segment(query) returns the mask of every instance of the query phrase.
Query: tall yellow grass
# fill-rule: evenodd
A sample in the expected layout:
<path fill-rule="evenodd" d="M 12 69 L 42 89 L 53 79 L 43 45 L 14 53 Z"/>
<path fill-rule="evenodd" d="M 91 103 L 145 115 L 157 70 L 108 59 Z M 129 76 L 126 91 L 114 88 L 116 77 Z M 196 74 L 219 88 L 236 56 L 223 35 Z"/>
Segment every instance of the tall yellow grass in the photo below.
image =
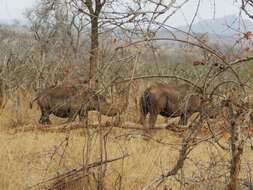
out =
<path fill-rule="evenodd" d="M 54 175 L 58 172 L 61 172 L 82 166 L 84 154 L 83 149 L 85 145 L 85 130 L 74 130 L 69 133 L 57 133 L 35 131 L 31 132 L 14 132 L 16 128 L 25 128 L 29 126 L 40 127 L 37 123 L 39 116 L 39 112 L 35 105 L 32 110 L 28 109 L 28 99 L 21 101 L 20 113 L 13 110 L 13 104 L 9 101 L 0 118 L 1 129 L 0 136 L 0 189 L 7 190 L 22 190 L 27 188 Z M 152 132 L 153 138 L 166 143 L 168 145 L 161 144 L 151 140 L 146 140 L 141 137 L 142 131 L 126 130 L 116 128 L 112 130 L 108 138 L 107 151 L 108 159 L 113 158 L 128 153 L 130 156 L 123 161 L 117 161 L 108 165 L 105 180 L 105 189 L 115 189 L 115 184 L 120 174 L 121 178 L 121 189 L 125 190 L 134 189 L 140 189 L 155 178 L 173 167 L 178 157 L 178 151 L 180 148 L 181 137 L 175 133 L 164 130 Z M 227 167 L 229 163 L 229 153 L 216 146 L 212 146 L 208 143 L 203 143 L 193 150 L 185 164 L 184 169 L 180 171 L 176 178 L 171 177 L 158 189 L 180 189 L 180 184 L 178 179 L 185 179 L 187 189 L 201 189 L 209 187 L 209 189 L 224 189 L 225 182 L 225 178 L 228 173 Z M 99 160 L 99 135 L 95 133 L 92 143 L 90 155 L 90 162 Z M 245 166 L 246 162 L 252 164 L 253 159 L 253 155 L 249 147 L 245 147 L 242 163 L 242 168 L 241 177 L 246 178 L 247 171 Z M 53 127 L 65 120 L 63 120 L 52 117 Z M 96 113 L 90 113 L 91 122 L 95 122 L 96 118 Z M 17 114 L 21 114 L 21 121 L 17 121 Z M 103 122 L 111 118 L 103 117 Z M 68 136 L 68 145 L 64 142 Z M 199 181 L 195 178 L 202 179 L 204 181 Z M 162 118 L 159 118 L 159 122 L 162 122 Z M 96 130 L 90 129 L 94 132 Z"/>

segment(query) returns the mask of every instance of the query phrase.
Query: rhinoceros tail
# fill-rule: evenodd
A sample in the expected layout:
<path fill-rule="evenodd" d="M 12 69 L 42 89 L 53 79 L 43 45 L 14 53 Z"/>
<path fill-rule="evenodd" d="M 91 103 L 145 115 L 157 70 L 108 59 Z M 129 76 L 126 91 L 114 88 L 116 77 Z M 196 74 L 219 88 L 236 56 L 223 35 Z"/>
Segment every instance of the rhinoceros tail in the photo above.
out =
<path fill-rule="evenodd" d="M 147 90 L 149 89 L 145 90 L 143 96 L 141 96 L 140 101 L 140 108 L 142 113 L 146 115 L 150 111 L 151 105 L 151 94 L 149 90 Z"/>

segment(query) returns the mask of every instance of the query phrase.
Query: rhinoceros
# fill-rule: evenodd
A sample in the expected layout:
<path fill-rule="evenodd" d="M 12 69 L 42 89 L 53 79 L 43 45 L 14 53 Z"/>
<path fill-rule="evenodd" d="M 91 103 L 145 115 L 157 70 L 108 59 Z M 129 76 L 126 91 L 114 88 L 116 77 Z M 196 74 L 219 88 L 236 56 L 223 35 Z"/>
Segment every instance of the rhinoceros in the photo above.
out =
<path fill-rule="evenodd" d="M 165 117 L 180 117 L 179 125 L 186 125 L 189 117 L 195 112 L 201 112 L 203 107 L 202 97 L 199 92 L 199 89 L 187 83 L 178 85 L 174 84 L 169 84 L 155 83 L 149 87 L 145 90 L 140 98 L 139 105 L 140 103 L 140 118 L 139 123 L 145 125 L 146 116 L 149 114 L 149 127 L 154 127 L 157 119 L 157 115 L 161 115 Z M 211 114 L 211 109 L 209 109 L 209 110 Z M 211 115 L 214 117 L 214 114 Z"/>
<path fill-rule="evenodd" d="M 41 111 L 41 116 L 38 123 L 45 124 L 51 124 L 49 117 L 51 113 L 52 114 L 58 117 L 64 118 L 68 118 L 68 121 L 73 121 L 78 114 L 80 121 L 87 119 L 88 111 L 95 110 L 103 112 L 102 114 L 113 116 L 117 114 L 117 112 L 112 112 L 109 107 L 109 105 L 106 101 L 105 97 L 101 95 L 97 94 L 95 90 L 90 88 L 87 86 L 78 87 L 72 86 L 57 86 L 59 87 L 48 88 L 41 91 L 30 103 L 31 108 L 34 101 L 38 101 L 37 102 Z"/>

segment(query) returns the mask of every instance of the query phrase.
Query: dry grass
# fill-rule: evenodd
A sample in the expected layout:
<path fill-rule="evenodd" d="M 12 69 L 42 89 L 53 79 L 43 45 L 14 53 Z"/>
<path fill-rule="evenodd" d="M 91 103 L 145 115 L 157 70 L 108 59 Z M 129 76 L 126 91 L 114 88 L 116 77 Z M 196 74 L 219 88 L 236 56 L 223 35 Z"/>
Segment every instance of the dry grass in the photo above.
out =
<path fill-rule="evenodd" d="M 36 126 L 39 113 L 35 106 L 32 110 L 28 109 L 27 100 L 22 100 L 19 112 L 13 111 L 13 104 L 9 102 L 2 114 L 0 120 L 1 125 L 0 142 L 0 189 L 9 190 L 23 190 L 30 186 L 53 176 L 56 172 L 60 172 L 82 166 L 83 162 L 83 149 L 85 145 L 85 130 L 74 130 L 69 133 L 54 133 L 37 131 L 31 132 L 22 132 L 14 133 L 13 128 L 21 127 Z M 173 167 L 178 157 L 179 144 L 181 140 L 180 136 L 166 130 L 157 131 L 152 133 L 153 138 L 168 144 L 167 145 L 161 144 L 152 140 L 146 140 L 141 137 L 142 131 L 113 129 L 108 138 L 107 151 L 109 159 L 128 153 L 130 156 L 123 161 L 119 161 L 109 164 L 106 175 L 105 182 L 106 190 L 115 189 L 117 180 L 121 176 L 121 189 L 127 190 L 132 189 L 140 189 L 157 176 Z M 206 142 L 198 146 L 190 155 L 189 159 L 185 164 L 184 168 L 177 177 L 187 179 L 188 183 L 184 185 L 189 189 L 202 189 L 209 186 L 212 189 L 224 189 L 224 183 L 227 170 L 226 170 L 229 154 L 216 146 L 212 146 Z M 96 132 L 92 141 L 91 152 L 91 161 L 95 161 L 99 160 L 99 136 Z M 249 147 L 245 147 L 242 163 L 242 178 L 247 175 L 245 164 L 248 163 L 252 164 L 253 156 Z M 168 179 L 161 189 L 180 189 L 180 183 L 173 177 Z M 96 122 L 96 113 L 91 113 L 90 118 L 92 122 Z M 52 120 L 56 125 L 64 121 L 53 117 Z M 213 179 L 212 176 L 219 176 L 221 173 L 221 177 Z M 103 122 L 111 118 L 103 117 Z M 67 147 L 66 145 L 66 137 L 69 137 Z M 202 183 L 194 179 L 203 179 Z M 17 113 L 22 120 L 18 121 Z M 161 117 L 158 122 L 163 122 Z M 90 131 L 95 131 L 95 128 Z M 131 139 L 128 134 L 131 134 Z"/>
<path fill-rule="evenodd" d="M 60 164 L 61 155 L 63 151 L 63 147 L 57 147 L 57 152 L 51 157 L 55 151 L 57 146 L 66 139 L 66 134 L 50 133 L 20 133 L 14 134 L 2 133 L 0 136 L 1 146 L 0 185 L 1 189 L 23 189 L 28 186 L 36 183 L 45 179 L 53 174 L 57 171 L 62 171 L 82 165 L 83 155 L 84 137 L 76 132 L 70 135 L 69 144 L 67 148 L 63 159 Z M 158 145 L 155 143 L 147 142 L 141 139 L 124 140 L 115 140 L 111 135 L 108 145 L 108 154 L 110 158 L 112 158 L 122 154 L 121 149 L 123 149 L 131 155 L 124 163 L 124 184 L 126 190 L 129 184 L 133 187 L 140 187 L 143 185 L 155 175 L 160 173 L 160 167 L 165 167 L 167 162 L 172 164 L 175 159 L 173 149 Z M 107 172 L 113 175 L 121 172 L 121 162 L 111 164 L 111 169 Z M 95 138 L 92 148 L 92 160 L 98 160 L 98 140 Z M 177 139 L 171 137 L 169 142 L 177 142 Z M 118 130 L 114 131 L 114 135 L 122 133 Z M 107 183 L 110 187 L 110 182 Z"/>

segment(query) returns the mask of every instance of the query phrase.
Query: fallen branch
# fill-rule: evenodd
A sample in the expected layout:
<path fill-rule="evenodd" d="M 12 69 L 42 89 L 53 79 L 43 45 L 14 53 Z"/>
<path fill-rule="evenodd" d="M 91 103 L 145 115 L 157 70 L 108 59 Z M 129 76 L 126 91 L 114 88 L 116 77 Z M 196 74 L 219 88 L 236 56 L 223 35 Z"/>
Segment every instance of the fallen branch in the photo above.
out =
<path fill-rule="evenodd" d="M 52 126 L 54 125 L 43 125 L 32 127 L 20 128 L 16 128 L 14 131 L 14 133 L 21 132 L 31 132 L 35 131 L 48 132 L 64 132 L 62 133 L 72 130 L 74 130 L 86 128 L 107 128 L 112 126 L 113 128 L 117 128 L 127 130 L 144 130 L 146 129 L 142 126 L 138 126 L 138 124 L 134 123 L 130 123 L 130 122 L 122 124 L 123 125 L 114 125 L 109 122 L 105 122 L 107 123 L 97 124 L 93 124 L 86 126 L 80 123 L 75 123 L 64 125 Z M 176 125 L 173 125 L 167 124 L 165 125 L 159 125 L 155 127 L 149 128 L 149 130 L 168 130 L 174 132 L 180 133 L 184 132 L 187 128 L 182 128 Z"/>
<path fill-rule="evenodd" d="M 54 189 L 61 185 L 60 183 L 69 183 L 73 181 L 78 180 L 88 175 L 88 173 L 83 173 L 87 170 L 106 164 L 116 161 L 124 159 L 130 155 L 126 154 L 125 155 L 112 159 L 104 161 L 99 161 L 92 163 L 87 166 L 81 166 L 83 167 L 73 169 L 65 172 L 61 174 L 57 174 L 57 175 L 46 180 L 38 183 L 34 185 L 27 188 L 28 189 L 42 188 L 45 189 Z"/>

